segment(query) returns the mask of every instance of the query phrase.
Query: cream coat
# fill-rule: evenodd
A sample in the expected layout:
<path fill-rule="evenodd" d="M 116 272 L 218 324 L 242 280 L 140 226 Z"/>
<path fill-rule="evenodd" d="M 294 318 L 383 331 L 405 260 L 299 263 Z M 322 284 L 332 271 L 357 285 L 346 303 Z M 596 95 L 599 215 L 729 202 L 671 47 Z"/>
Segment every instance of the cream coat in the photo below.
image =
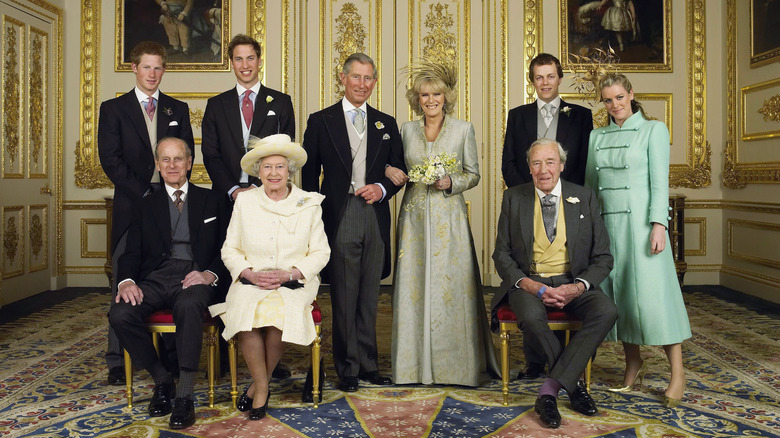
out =
<path fill-rule="evenodd" d="M 279 292 L 284 302 L 284 323 L 282 341 L 304 345 L 310 344 L 316 337 L 315 329 L 311 315 L 312 303 L 316 297 L 320 283 L 318 275 L 328 262 L 330 251 L 322 220 L 322 195 L 304 191 L 293 185 L 287 198 L 277 202 L 270 199 L 262 188 L 242 192 L 237 198 L 222 250 L 222 258 L 233 280 L 224 303 L 213 305 L 209 309 L 213 316 L 220 315 L 225 323 L 224 339 L 231 339 L 237 332 L 251 330 L 257 305 L 272 291 L 262 290 L 253 285 L 244 285 L 238 281 L 240 273 L 248 267 L 256 271 L 268 269 L 290 270 L 294 267 L 299 269 L 304 277 L 304 287 L 297 289 L 280 288 Z"/>

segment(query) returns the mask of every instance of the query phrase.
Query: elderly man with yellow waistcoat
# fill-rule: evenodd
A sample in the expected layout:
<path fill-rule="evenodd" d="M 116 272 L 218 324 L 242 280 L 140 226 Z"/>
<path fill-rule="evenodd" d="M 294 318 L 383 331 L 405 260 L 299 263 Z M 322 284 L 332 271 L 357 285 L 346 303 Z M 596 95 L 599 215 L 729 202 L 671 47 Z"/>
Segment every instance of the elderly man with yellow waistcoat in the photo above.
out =
<path fill-rule="evenodd" d="M 491 304 L 494 314 L 499 305 L 508 303 L 518 319 L 518 324 L 530 346 L 539 357 L 545 357 L 550 372 L 540 391 L 534 407 L 545 427 L 560 428 L 561 419 L 557 406 L 557 396 L 561 388 L 566 389 L 573 409 L 584 415 L 593 416 L 599 411 L 580 378 L 589 360 L 614 324 L 617 317 L 616 305 L 598 288 L 612 268 L 613 259 L 609 251 L 609 237 L 601 217 L 596 195 L 589 189 L 559 179 L 566 160 L 566 153 L 557 141 L 542 138 L 533 143 L 528 150 L 527 158 L 533 182 L 512 187 L 504 192 L 493 259 L 502 281 L 500 292 L 495 295 Z M 582 326 L 565 348 L 548 327 L 546 314 L 547 308 L 564 310 L 582 321 Z"/>

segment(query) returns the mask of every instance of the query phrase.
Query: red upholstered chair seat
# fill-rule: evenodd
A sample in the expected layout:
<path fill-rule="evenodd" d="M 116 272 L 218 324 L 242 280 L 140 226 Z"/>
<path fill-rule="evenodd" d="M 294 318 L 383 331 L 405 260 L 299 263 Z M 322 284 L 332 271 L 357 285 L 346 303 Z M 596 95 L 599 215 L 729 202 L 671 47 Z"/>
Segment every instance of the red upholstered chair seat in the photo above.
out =
<path fill-rule="evenodd" d="M 499 321 L 501 342 L 502 392 L 503 390 L 503 404 L 508 405 L 509 362 L 509 335 L 510 331 L 517 330 L 517 318 L 508 304 L 502 304 L 496 311 L 496 316 Z M 581 321 L 571 314 L 562 310 L 547 308 L 547 315 L 548 324 L 551 330 L 562 330 L 566 331 L 566 344 L 568 344 L 571 330 L 577 330 L 581 328 Z M 585 371 L 585 379 L 586 387 L 590 390 L 591 362 L 589 361 Z"/>

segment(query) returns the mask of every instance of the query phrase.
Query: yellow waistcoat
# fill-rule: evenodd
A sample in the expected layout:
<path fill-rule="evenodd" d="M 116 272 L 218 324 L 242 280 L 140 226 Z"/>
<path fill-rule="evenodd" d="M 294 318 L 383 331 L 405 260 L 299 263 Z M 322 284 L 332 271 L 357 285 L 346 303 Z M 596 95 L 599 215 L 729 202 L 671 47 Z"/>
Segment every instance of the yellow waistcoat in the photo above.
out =
<path fill-rule="evenodd" d="M 556 236 L 553 242 L 549 242 L 546 234 L 541 211 L 541 204 L 538 196 L 535 196 L 534 213 L 534 228 L 533 261 L 532 273 L 545 277 L 563 274 L 570 271 L 569 257 L 566 242 L 566 227 L 562 202 L 558 202 L 559 206 L 556 228 Z"/>

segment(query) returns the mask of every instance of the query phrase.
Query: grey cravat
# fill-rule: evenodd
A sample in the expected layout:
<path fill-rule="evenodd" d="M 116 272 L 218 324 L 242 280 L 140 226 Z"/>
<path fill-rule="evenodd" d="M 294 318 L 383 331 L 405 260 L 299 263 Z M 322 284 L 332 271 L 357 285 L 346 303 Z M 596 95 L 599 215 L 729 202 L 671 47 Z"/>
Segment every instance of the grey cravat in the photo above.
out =
<path fill-rule="evenodd" d="M 547 103 L 543 105 L 545 125 L 549 127 L 550 124 L 554 116 L 553 112 L 555 108 L 551 103 Z"/>
<path fill-rule="evenodd" d="M 363 133 L 365 129 L 365 123 L 363 113 L 364 112 L 360 109 L 354 109 L 355 115 L 353 119 L 353 124 L 359 134 L 363 134 Z"/>
<path fill-rule="evenodd" d="M 555 223 L 555 204 L 556 195 L 548 194 L 542 198 L 541 202 L 542 216 L 546 234 L 550 242 L 553 242 L 556 236 Z"/>

